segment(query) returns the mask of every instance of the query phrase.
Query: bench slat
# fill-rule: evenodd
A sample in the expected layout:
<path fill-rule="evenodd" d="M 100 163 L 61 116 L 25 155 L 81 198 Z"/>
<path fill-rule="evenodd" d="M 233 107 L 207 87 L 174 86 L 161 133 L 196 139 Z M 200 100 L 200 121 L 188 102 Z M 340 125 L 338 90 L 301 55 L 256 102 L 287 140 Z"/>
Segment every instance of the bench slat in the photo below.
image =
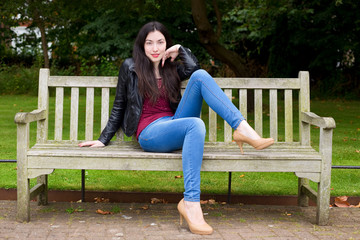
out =
<path fill-rule="evenodd" d="M 94 113 L 94 88 L 86 88 L 86 113 L 85 136 L 85 140 L 93 140 L 93 131 Z"/>
<path fill-rule="evenodd" d="M 78 138 L 78 122 L 79 104 L 79 88 L 71 88 L 71 101 L 70 120 L 70 140 L 77 140 Z"/>
<path fill-rule="evenodd" d="M 300 82 L 298 78 L 214 78 L 217 83 L 221 88 L 244 89 L 300 89 Z M 48 87 L 110 87 L 114 88 L 117 84 L 117 77 L 95 76 L 50 76 L 48 83 Z M 186 85 L 188 81 L 183 81 L 182 86 Z"/>
<path fill-rule="evenodd" d="M 232 142 L 232 129 L 230 125 L 224 120 L 224 141 L 227 142 Z M 232 90 L 230 89 L 225 89 L 224 91 L 226 95 L 230 100 L 231 102 L 232 100 Z"/>
<path fill-rule="evenodd" d="M 245 119 L 247 119 L 247 90 L 245 89 L 240 89 L 239 92 L 239 107 L 240 111 Z"/>
<path fill-rule="evenodd" d="M 63 106 L 64 92 L 64 88 L 62 87 L 58 87 L 57 89 L 56 87 L 56 92 L 55 111 L 55 119 L 54 138 L 56 140 L 62 140 L 63 121 Z"/>
<path fill-rule="evenodd" d="M 277 94 L 277 90 L 275 89 L 271 89 L 269 92 L 270 96 L 269 94 L 270 100 L 269 98 L 270 104 L 270 137 L 274 139 L 276 141 L 278 141 L 278 107 Z"/>
<path fill-rule="evenodd" d="M 254 95 L 255 101 L 254 100 L 255 114 L 254 118 L 255 124 L 255 130 L 261 137 L 263 134 L 263 127 L 262 122 L 263 116 L 262 118 L 263 113 L 262 94 L 262 90 L 260 89 L 255 89 Z"/>
<path fill-rule="evenodd" d="M 292 142 L 293 140 L 293 105 L 292 90 L 285 90 L 285 132 L 285 141 L 288 142 Z"/>
<path fill-rule="evenodd" d="M 101 108 L 101 132 L 105 127 L 109 118 L 109 99 L 110 93 L 109 88 L 102 88 Z"/>
<path fill-rule="evenodd" d="M 212 142 L 216 142 L 217 138 L 217 115 L 215 111 L 213 111 L 209 106 L 209 141 Z"/>

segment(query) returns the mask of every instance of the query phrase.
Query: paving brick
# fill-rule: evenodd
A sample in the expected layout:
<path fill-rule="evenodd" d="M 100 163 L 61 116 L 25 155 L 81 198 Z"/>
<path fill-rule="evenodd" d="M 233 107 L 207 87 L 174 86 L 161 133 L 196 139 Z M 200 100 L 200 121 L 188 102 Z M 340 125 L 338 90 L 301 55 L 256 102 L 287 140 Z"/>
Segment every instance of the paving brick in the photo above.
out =
<path fill-rule="evenodd" d="M 246 205 L 203 206 L 204 211 L 208 214 L 204 217 L 214 229 L 214 233 L 209 236 L 196 235 L 191 233 L 185 223 L 183 227 L 179 227 L 179 216 L 175 204 L 162 204 L 150 205 L 146 203 L 63 203 L 59 202 L 51 203 L 47 206 L 37 206 L 35 202 L 31 202 L 31 223 L 20 223 L 16 221 L 16 201 L 0 201 L 0 239 L 44 239 L 48 240 L 55 239 L 87 240 L 92 239 L 129 240 L 137 239 L 160 240 L 192 239 L 249 240 L 253 239 L 270 240 L 291 240 L 350 239 L 360 239 L 360 209 L 348 208 L 334 208 L 330 210 L 330 222 L 328 226 L 318 226 L 314 224 L 316 208 L 312 207 L 304 208 L 293 206 L 266 206 Z M 115 208 L 121 211 L 110 215 L 101 215 L 96 213 L 97 208 L 108 211 Z M 85 211 L 70 214 L 65 210 L 71 208 L 81 208 Z M 150 206 L 146 209 L 141 208 L 145 205 Z"/>

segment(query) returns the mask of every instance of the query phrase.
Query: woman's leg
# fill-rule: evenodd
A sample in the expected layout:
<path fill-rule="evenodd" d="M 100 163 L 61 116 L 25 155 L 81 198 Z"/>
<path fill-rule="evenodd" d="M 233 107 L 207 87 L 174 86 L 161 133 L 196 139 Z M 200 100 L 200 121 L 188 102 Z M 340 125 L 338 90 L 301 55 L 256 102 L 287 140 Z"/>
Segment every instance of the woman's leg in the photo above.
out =
<path fill-rule="evenodd" d="M 139 136 L 139 142 L 141 146 L 145 151 L 156 152 L 169 152 L 181 149 L 183 149 L 182 159 L 185 191 L 184 194 L 185 201 L 200 202 L 200 171 L 202 162 L 206 130 L 204 122 L 200 118 L 192 117 L 173 119 L 170 117 L 165 117 L 159 119 L 152 123 L 143 130 Z"/>
<path fill-rule="evenodd" d="M 240 112 L 214 80 L 205 70 L 196 70 L 191 76 L 188 84 L 174 116 L 174 118 L 193 117 L 199 117 L 203 100 L 218 114 L 234 129 L 236 129 L 244 118 Z"/>

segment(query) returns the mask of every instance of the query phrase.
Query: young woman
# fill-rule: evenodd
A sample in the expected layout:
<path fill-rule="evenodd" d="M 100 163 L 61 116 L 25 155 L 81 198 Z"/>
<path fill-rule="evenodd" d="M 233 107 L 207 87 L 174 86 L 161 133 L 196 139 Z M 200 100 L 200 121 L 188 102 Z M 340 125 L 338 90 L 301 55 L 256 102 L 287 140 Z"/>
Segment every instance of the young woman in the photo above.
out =
<path fill-rule="evenodd" d="M 273 144 L 274 140 L 261 138 L 246 121 L 240 112 L 232 103 L 207 72 L 199 69 L 199 65 L 197 60 L 190 50 L 180 45 L 173 45 L 167 30 L 160 22 L 151 22 L 146 24 L 140 29 L 133 48 L 133 58 L 126 59 L 120 68 L 115 100 L 108 122 L 97 141 L 82 142 L 79 146 L 100 147 L 107 145 L 118 129 L 122 128 L 127 136 L 136 134 L 139 144 L 145 151 L 156 152 L 170 152 L 175 150 L 182 149 L 182 159 L 185 191 L 184 198 L 177 204 L 181 219 L 185 217 L 191 231 L 196 234 L 212 234 L 213 229 L 205 222 L 200 204 L 200 171 L 202 162 L 206 129 L 203 121 L 199 118 L 203 100 L 216 112 L 235 130 L 233 136 L 243 154 L 242 145 L 244 141 L 257 149 L 263 149 Z M 182 98 L 180 94 L 180 85 L 181 81 L 189 78 L 189 82 Z M 173 62 L 178 56 L 180 61 Z"/>

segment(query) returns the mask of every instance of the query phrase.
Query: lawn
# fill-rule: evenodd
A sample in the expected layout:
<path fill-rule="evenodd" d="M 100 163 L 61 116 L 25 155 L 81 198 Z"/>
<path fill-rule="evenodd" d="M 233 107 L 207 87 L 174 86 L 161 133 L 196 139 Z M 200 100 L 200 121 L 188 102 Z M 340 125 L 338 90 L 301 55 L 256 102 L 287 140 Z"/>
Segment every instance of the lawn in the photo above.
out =
<path fill-rule="evenodd" d="M 346 101 L 336 100 L 330 101 L 312 100 L 311 105 L 311 110 L 321 116 L 331 116 L 335 119 L 337 127 L 334 131 L 333 144 L 333 165 L 360 165 L 360 101 Z M 174 177 L 183 174 L 180 172 L 156 172 L 134 171 L 103 171 L 87 170 L 86 175 L 86 190 L 95 190 L 132 191 L 155 192 L 183 192 L 183 179 Z M 291 173 L 233 173 L 232 194 L 257 195 L 297 195 L 297 177 Z M 26 112 L 36 109 L 37 97 L 22 95 L 0 96 L 0 123 L 2 134 L 0 141 L 0 159 L 16 159 L 16 126 L 13 120 L 16 113 L 22 111 Z M 346 195 L 351 196 L 360 196 L 360 170 L 338 169 L 332 169 L 332 196 Z M 81 172 L 77 170 L 56 170 L 49 178 L 49 189 L 79 190 L 81 186 Z M 202 192 L 218 194 L 227 192 L 228 173 L 202 172 Z M 0 163 L 0 188 L 16 188 L 16 163 Z M 313 145 L 316 149 L 318 145 L 319 128 L 312 128 L 311 136 Z M 94 138 L 98 137 L 100 129 L 100 122 L 95 120 Z M 36 124 L 32 124 L 31 129 L 31 144 L 35 142 L 35 135 Z M 84 99 L 80 103 L 80 112 L 84 112 Z M 84 127 L 80 126 L 79 138 L 83 135 Z M 68 133 L 65 124 L 64 128 L 65 140 Z M 64 107 L 69 107 L 69 103 L 67 98 Z M 51 98 L 50 106 L 53 106 L 54 98 Z M 64 115 L 64 124 L 69 116 Z M 50 138 L 54 135 L 50 128 Z M 85 122 L 80 120 L 85 116 L 80 116 L 79 122 Z M 250 114 L 248 122 L 252 123 Z M 294 118 L 295 123 L 297 117 L 295 113 Z M 299 137 L 295 133 L 293 138 Z M 280 130 L 279 137 L 283 135 Z M 95 111 L 99 107 L 95 105 Z M 284 114 L 279 111 L 279 115 Z"/>

